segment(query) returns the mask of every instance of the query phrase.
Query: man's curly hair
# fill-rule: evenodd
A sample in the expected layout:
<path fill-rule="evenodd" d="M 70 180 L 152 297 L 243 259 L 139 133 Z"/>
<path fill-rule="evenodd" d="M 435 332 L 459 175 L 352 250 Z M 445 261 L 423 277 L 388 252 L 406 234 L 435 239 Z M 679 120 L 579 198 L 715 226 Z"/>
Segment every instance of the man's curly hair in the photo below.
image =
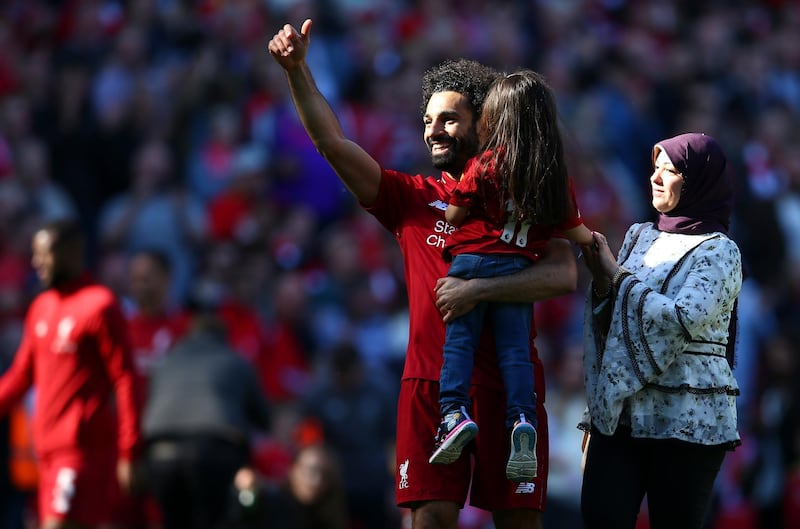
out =
<path fill-rule="evenodd" d="M 425 72 L 422 82 L 422 93 L 421 114 L 424 115 L 428 103 L 432 95 L 437 92 L 452 91 L 464 95 L 470 103 L 475 114 L 475 120 L 479 119 L 485 97 L 489 87 L 501 73 L 474 60 L 463 59 L 447 60 Z"/>

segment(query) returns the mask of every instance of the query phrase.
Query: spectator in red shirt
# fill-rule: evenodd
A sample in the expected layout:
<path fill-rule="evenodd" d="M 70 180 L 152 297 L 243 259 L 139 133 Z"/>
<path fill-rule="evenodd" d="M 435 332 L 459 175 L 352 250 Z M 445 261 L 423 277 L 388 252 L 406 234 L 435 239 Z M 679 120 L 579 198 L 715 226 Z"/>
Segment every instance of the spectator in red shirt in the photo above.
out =
<path fill-rule="evenodd" d="M 141 389 L 140 409 L 143 410 L 147 400 L 150 376 L 174 344 L 187 333 L 190 319 L 186 310 L 171 301 L 170 293 L 171 277 L 171 265 L 167 255 L 157 250 L 142 250 L 133 255 L 129 261 L 127 274 L 130 300 L 134 305 L 126 313 L 136 371 Z M 161 517 L 158 507 L 151 495 L 140 492 L 134 495 L 124 495 L 119 498 L 115 507 L 115 524 L 117 528 L 132 528 L 155 527 L 159 525 Z"/>
<path fill-rule="evenodd" d="M 265 197 L 265 188 L 268 180 L 266 172 L 266 159 L 261 149 L 253 146 L 245 146 L 238 150 L 233 161 L 230 180 L 228 186 L 213 198 L 208 205 L 208 215 L 210 235 L 214 241 L 233 241 L 243 245 L 249 245 L 257 242 L 275 221 L 274 207 Z"/>
<path fill-rule="evenodd" d="M 136 370 L 143 384 L 144 393 L 146 393 L 146 384 L 154 365 L 158 363 L 177 340 L 187 332 L 189 321 L 186 311 L 171 301 L 170 293 L 171 277 L 171 265 L 167 255 L 157 250 L 143 250 L 133 255 L 129 263 L 128 272 L 130 298 L 134 305 L 127 315 Z"/>
<path fill-rule="evenodd" d="M 85 271 L 84 252 L 85 238 L 78 225 L 71 221 L 57 221 L 45 225 L 34 233 L 32 240 L 32 264 L 45 290 L 34 299 L 26 316 L 23 338 L 10 368 L 0 379 L 0 414 L 7 414 L 33 384 L 37 387 L 37 400 L 33 414 L 33 439 L 40 470 L 38 490 L 38 512 L 42 528 L 96 527 L 109 520 L 115 476 L 124 492 L 132 486 L 132 464 L 140 444 L 137 384 L 125 321 L 117 300 L 109 289 L 94 282 Z"/>

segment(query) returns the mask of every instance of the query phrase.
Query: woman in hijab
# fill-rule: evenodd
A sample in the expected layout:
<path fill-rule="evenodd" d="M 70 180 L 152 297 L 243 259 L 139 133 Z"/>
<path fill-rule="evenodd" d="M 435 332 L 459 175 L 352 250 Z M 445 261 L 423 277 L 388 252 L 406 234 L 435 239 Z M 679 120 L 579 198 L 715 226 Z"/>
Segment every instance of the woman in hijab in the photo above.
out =
<path fill-rule="evenodd" d="M 616 259 L 603 235 L 595 232 L 595 246 L 585 259 L 594 279 L 587 295 L 584 340 L 584 364 L 588 410 L 580 427 L 588 433 L 582 497 L 582 512 L 586 529 L 634 529 L 642 500 L 646 495 L 651 529 L 701 529 L 710 502 L 713 484 L 727 451 L 740 444 L 735 403 L 739 390 L 731 370 L 735 340 L 736 302 L 743 278 L 739 247 L 727 236 L 732 206 L 732 188 L 723 151 L 712 137 L 692 132 L 661 141 L 653 147 L 652 204 L 659 214 L 656 222 L 631 225 Z"/>

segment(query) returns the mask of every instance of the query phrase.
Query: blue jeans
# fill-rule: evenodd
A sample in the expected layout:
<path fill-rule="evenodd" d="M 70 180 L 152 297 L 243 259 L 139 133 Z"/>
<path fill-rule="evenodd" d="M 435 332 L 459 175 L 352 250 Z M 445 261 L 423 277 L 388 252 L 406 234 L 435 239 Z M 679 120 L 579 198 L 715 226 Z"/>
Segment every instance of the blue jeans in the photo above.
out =
<path fill-rule="evenodd" d="M 506 391 L 506 423 L 510 428 L 523 412 L 527 420 L 536 426 L 535 394 L 533 365 L 530 359 L 530 333 L 533 307 L 531 303 L 519 303 L 481 302 L 468 313 L 447 324 L 440 381 L 440 406 L 442 416 L 463 406 L 469 409 L 469 392 L 474 362 L 474 356 L 479 344 L 485 321 L 491 324 L 499 367 Z M 493 277 L 513 274 L 532 265 L 531 260 L 520 256 L 461 254 L 454 257 L 447 275 L 465 279 Z"/>

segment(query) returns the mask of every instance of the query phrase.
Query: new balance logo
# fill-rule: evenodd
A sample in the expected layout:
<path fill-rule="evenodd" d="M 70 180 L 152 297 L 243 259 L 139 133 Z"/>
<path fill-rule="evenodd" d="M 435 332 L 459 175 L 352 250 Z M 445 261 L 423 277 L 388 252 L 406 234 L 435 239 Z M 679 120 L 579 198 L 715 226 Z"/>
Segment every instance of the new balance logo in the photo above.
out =
<path fill-rule="evenodd" d="M 514 494 L 530 494 L 534 493 L 535 489 L 535 483 L 529 482 L 521 482 L 518 486 Z"/>
<path fill-rule="evenodd" d="M 441 200 L 436 200 L 428 204 L 430 206 L 440 210 L 445 211 L 447 208 L 448 204 L 444 202 Z"/>

